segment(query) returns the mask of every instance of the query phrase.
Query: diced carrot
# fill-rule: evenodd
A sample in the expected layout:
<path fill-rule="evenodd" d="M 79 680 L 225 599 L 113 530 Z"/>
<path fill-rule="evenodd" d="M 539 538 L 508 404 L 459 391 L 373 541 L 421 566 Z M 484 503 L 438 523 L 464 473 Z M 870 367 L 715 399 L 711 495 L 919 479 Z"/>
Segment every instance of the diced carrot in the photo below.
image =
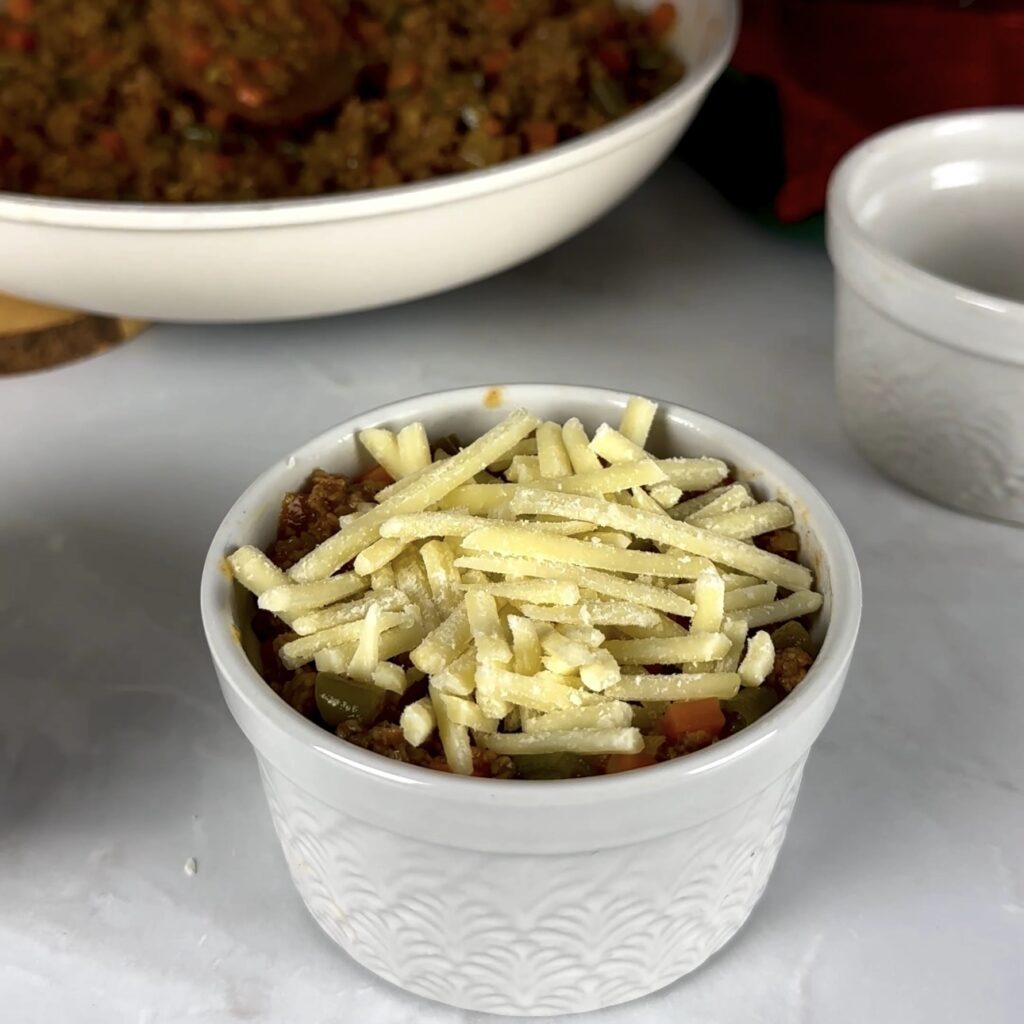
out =
<path fill-rule="evenodd" d="M 624 76 L 629 70 L 629 58 L 624 47 L 620 44 L 613 42 L 606 42 L 600 46 L 596 52 L 596 57 L 611 74 L 617 76 Z"/>
<path fill-rule="evenodd" d="M 615 37 L 621 34 L 625 23 L 614 7 L 610 7 L 597 11 L 595 17 L 595 24 L 600 34 L 609 37 Z"/>
<path fill-rule="evenodd" d="M 356 483 L 361 484 L 379 483 L 386 486 L 394 481 L 385 469 L 381 465 L 376 465 L 361 475 L 356 479 Z"/>
<path fill-rule="evenodd" d="M 110 128 L 101 128 L 97 135 L 97 140 L 99 144 L 112 159 L 120 159 L 124 157 L 126 152 L 124 140 L 120 133 L 114 129 Z"/>
<path fill-rule="evenodd" d="M 192 70 L 201 70 L 208 64 L 212 56 L 211 48 L 194 35 L 186 35 L 182 41 L 181 58 L 184 64 Z"/>
<path fill-rule="evenodd" d="M 226 111 L 216 107 L 206 107 L 203 116 L 203 120 L 206 125 L 215 129 L 221 130 L 226 126 L 229 116 Z"/>
<path fill-rule="evenodd" d="M 649 13 L 646 19 L 646 27 L 649 34 L 655 38 L 660 38 L 667 34 L 675 24 L 677 13 L 673 3 L 663 2 L 656 5 Z"/>
<path fill-rule="evenodd" d="M 231 17 L 235 17 L 242 13 L 242 6 L 239 0 L 215 0 L 215 6 L 225 15 Z"/>
<path fill-rule="evenodd" d="M 270 97 L 266 89 L 250 82 L 243 81 L 236 85 L 234 91 L 235 97 L 241 105 L 254 109 L 264 106 Z"/>
<path fill-rule="evenodd" d="M 100 47 L 96 47 L 87 51 L 84 58 L 87 67 L 92 70 L 98 70 L 108 64 L 112 58 L 112 54 L 108 51 Z"/>
<path fill-rule="evenodd" d="M 489 116 L 481 122 L 480 126 L 481 130 L 487 134 L 495 137 L 502 133 L 502 124 L 500 120 L 492 116 Z"/>
<path fill-rule="evenodd" d="M 282 65 L 280 61 L 276 59 L 263 57 L 259 58 L 255 61 L 255 67 L 260 76 L 265 80 L 272 77 L 282 69 Z"/>
<path fill-rule="evenodd" d="M 395 91 L 415 87 L 419 82 L 421 75 L 421 68 L 416 62 L 409 61 L 394 64 L 389 71 L 387 82 L 388 91 Z"/>
<path fill-rule="evenodd" d="M 490 763 L 486 758 L 483 751 L 478 748 L 474 747 L 472 753 L 473 776 L 487 778 L 491 777 L 491 768 Z"/>
<path fill-rule="evenodd" d="M 669 741 L 678 741 L 687 733 L 704 732 L 716 738 L 725 726 L 725 719 L 718 698 L 707 698 L 688 702 L 676 702 L 669 705 L 661 720 L 661 730 Z"/>
<path fill-rule="evenodd" d="M 513 6 L 512 0 L 487 0 L 486 8 L 492 14 L 498 16 L 507 16 L 512 12 Z"/>
<path fill-rule="evenodd" d="M 534 152 L 549 148 L 555 145 L 558 140 L 557 124 L 549 121 L 538 121 L 524 124 L 523 131 L 530 151 Z"/>
<path fill-rule="evenodd" d="M 372 44 L 381 42 L 386 36 L 387 32 L 385 24 L 375 19 L 357 16 L 352 24 L 354 33 L 360 41 Z"/>
<path fill-rule="evenodd" d="M 653 765 L 657 762 L 654 757 L 645 751 L 639 753 L 627 754 L 620 753 L 612 754 L 608 759 L 605 771 L 607 775 Z"/>
<path fill-rule="evenodd" d="M 495 50 L 486 52 L 480 56 L 480 62 L 481 68 L 486 75 L 496 76 L 504 72 L 510 62 L 511 54 L 506 50 Z"/>
<path fill-rule="evenodd" d="M 4 13 L 14 22 L 24 24 L 30 21 L 33 17 L 35 4 L 34 0 L 7 0 Z"/>
<path fill-rule="evenodd" d="M 24 28 L 9 28 L 4 35 L 4 41 L 7 48 L 21 52 L 32 52 L 36 46 L 36 37 L 34 33 Z"/>

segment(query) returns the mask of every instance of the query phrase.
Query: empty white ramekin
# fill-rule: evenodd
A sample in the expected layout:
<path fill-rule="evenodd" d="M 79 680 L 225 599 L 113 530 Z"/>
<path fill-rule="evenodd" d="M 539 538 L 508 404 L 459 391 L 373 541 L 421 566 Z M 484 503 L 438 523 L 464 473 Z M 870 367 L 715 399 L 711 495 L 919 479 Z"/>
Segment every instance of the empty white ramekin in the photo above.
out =
<path fill-rule="evenodd" d="M 844 423 L 860 450 L 885 473 L 936 501 L 975 513 L 1024 524 L 1024 110 L 966 112 L 911 122 L 871 138 L 848 154 L 833 174 L 828 193 L 828 245 L 836 273 L 837 387 Z"/>
<path fill-rule="evenodd" d="M 551 1015 L 596 1009 L 646 995 L 696 968 L 731 938 L 747 918 L 766 885 L 793 809 L 807 752 L 832 712 L 847 673 L 860 620 L 860 582 L 853 550 L 837 518 L 817 491 L 793 467 L 754 440 L 705 416 L 664 403 L 651 443 L 664 454 L 705 454 L 726 458 L 762 493 L 792 503 L 806 554 L 826 598 L 817 628 L 822 651 L 806 680 L 778 707 L 742 733 L 680 760 L 611 777 L 543 782 L 464 778 L 401 764 L 352 746 L 303 718 L 268 688 L 246 656 L 251 602 L 222 571 L 222 558 L 241 544 L 265 545 L 273 538 L 282 494 L 299 487 L 314 468 L 353 472 L 362 462 L 354 439 L 361 428 L 423 421 L 432 435 L 478 436 L 515 405 L 547 418 L 579 416 L 590 429 L 619 417 L 627 396 L 596 388 L 516 384 L 502 389 L 468 388 L 415 398 L 351 418 L 274 464 L 236 502 L 213 539 L 203 573 L 201 603 L 205 631 L 220 684 L 232 714 L 254 746 L 271 813 L 295 884 L 317 923 L 358 962 L 405 990 L 459 1007 L 502 1014 Z"/>

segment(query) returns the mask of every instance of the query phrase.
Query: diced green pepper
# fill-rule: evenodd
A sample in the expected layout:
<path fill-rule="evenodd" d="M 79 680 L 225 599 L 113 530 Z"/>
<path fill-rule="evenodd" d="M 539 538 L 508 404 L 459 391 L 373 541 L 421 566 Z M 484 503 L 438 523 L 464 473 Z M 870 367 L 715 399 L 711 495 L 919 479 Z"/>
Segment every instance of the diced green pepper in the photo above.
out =
<path fill-rule="evenodd" d="M 813 653 L 811 637 L 805 627 L 795 620 L 790 620 L 779 627 L 770 635 L 776 651 L 792 647 L 799 647 L 808 653 Z"/>
<path fill-rule="evenodd" d="M 562 753 L 518 755 L 513 758 L 520 776 L 525 779 L 561 779 L 585 777 L 593 774 L 593 769 L 589 762 L 579 755 L 567 752 Z"/>
<path fill-rule="evenodd" d="M 653 48 L 646 48 L 638 51 L 635 58 L 635 64 L 638 69 L 644 71 L 658 71 L 664 66 L 665 60 L 665 54 L 660 50 Z"/>
<path fill-rule="evenodd" d="M 625 94 L 620 84 L 611 78 L 602 76 L 592 78 L 590 89 L 591 99 L 602 112 L 611 119 L 624 114 L 628 106 Z"/>
<path fill-rule="evenodd" d="M 213 127 L 198 123 L 193 123 L 185 126 L 182 130 L 183 137 L 189 141 L 205 145 L 213 146 L 218 144 L 220 138 L 219 133 Z"/>
<path fill-rule="evenodd" d="M 735 697 L 721 702 L 722 709 L 727 713 L 727 717 L 735 716 L 736 721 L 733 725 L 733 731 L 747 727 L 772 709 L 779 701 L 779 697 L 772 689 L 763 686 L 754 688 L 745 688 Z"/>
<path fill-rule="evenodd" d="M 333 728 L 345 720 L 356 719 L 364 725 L 371 725 L 379 714 L 385 698 L 384 691 L 375 686 L 357 681 L 346 676 L 319 671 L 316 676 L 315 687 L 316 704 L 321 717 L 327 725 Z"/>

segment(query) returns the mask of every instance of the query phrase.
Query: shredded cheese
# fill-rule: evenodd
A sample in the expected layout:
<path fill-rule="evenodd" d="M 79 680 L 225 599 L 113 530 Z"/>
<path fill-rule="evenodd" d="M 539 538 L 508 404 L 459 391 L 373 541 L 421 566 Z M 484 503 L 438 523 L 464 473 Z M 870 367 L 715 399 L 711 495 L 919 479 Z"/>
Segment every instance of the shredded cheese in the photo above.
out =
<path fill-rule="evenodd" d="M 473 775 L 472 751 L 467 727 L 452 721 L 443 702 L 444 695 L 433 688 L 429 688 L 429 694 L 443 750 L 450 769 L 454 774 Z"/>
<path fill-rule="evenodd" d="M 273 612 L 305 612 L 324 607 L 359 593 L 366 588 L 366 580 L 353 572 L 336 575 L 323 580 L 305 584 L 292 584 L 282 572 L 284 583 L 261 592 L 258 596 L 258 608 Z"/>
<path fill-rule="evenodd" d="M 479 732 L 492 733 L 497 731 L 499 723 L 497 718 L 488 717 L 476 703 L 459 696 L 455 696 L 441 692 L 436 697 L 443 703 L 450 720 L 458 725 L 462 725 Z"/>
<path fill-rule="evenodd" d="M 758 628 L 768 624 L 777 623 L 815 613 L 820 609 L 823 602 L 821 594 L 808 590 L 798 590 L 782 599 L 755 607 L 737 610 L 731 613 L 732 617 L 745 621 L 749 628 Z"/>
<path fill-rule="evenodd" d="M 356 558 L 354 564 L 354 571 L 361 576 L 370 576 L 391 562 L 406 548 L 406 542 L 397 539 L 381 538 L 364 549 Z"/>
<path fill-rule="evenodd" d="M 494 597 L 516 602 L 534 602 L 541 604 L 568 606 L 578 605 L 580 598 L 579 586 L 570 581 L 530 579 L 515 579 L 503 582 L 490 582 L 466 585 L 466 589 L 479 588 L 485 590 Z"/>
<path fill-rule="evenodd" d="M 539 475 L 543 478 L 560 478 L 570 476 L 573 471 L 571 461 L 562 438 L 562 430 L 560 424 L 553 422 L 546 422 L 539 425 L 536 432 L 537 454 L 539 462 Z"/>
<path fill-rule="evenodd" d="M 574 473 L 580 475 L 594 472 L 601 469 L 601 463 L 598 457 L 589 447 L 590 442 L 586 432 L 580 420 L 576 418 L 571 418 L 563 424 L 562 431 L 563 442 L 571 462 Z"/>
<path fill-rule="evenodd" d="M 455 608 L 461 599 L 461 577 L 454 564 L 455 554 L 447 544 L 435 539 L 425 543 L 420 547 L 419 552 L 435 607 L 442 617 L 447 617 Z"/>
<path fill-rule="evenodd" d="M 694 585 L 694 598 L 695 610 L 691 622 L 691 632 L 696 633 L 714 633 L 720 630 L 724 614 L 725 589 L 723 580 L 715 569 L 703 571 L 698 577 Z"/>
<path fill-rule="evenodd" d="M 433 451 L 421 423 L 359 431 L 360 442 L 394 481 L 339 521 L 339 530 L 284 573 L 254 546 L 241 547 L 226 559 L 234 578 L 297 635 L 279 647 L 278 656 L 287 670 L 314 662 L 317 672 L 342 674 L 402 698 L 424 676 L 428 695 L 405 705 L 398 720 L 405 741 L 420 748 L 436 734 L 451 772 L 473 774 L 473 745 L 504 756 L 570 752 L 590 756 L 639 753 L 668 702 L 734 699 L 742 686 L 764 686 L 775 664 L 775 646 L 762 627 L 815 614 L 824 602 L 807 567 L 752 544 L 759 535 L 795 526 L 792 508 L 775 499 L 758 501 L 744 483 L 728 483 L 728 464 L 713 457 L 657 457 L 646 449 L 658 417 L 656 403 L 634 397 L 626 405 L 617 429 L 603 423 L 591 438 L 579 419 L 543 422 L 519 409 L 453 455 Z"/>
<path fill-rule="evenodd" d="M 605 690 L 605 696 L 628 701 L 689 701 L 713 697 L 721 699 L 730 699 L 738 693 L 741 681 L 737 672 L 716 672 L 712 673 L 635 674 L 622 676 L 619 682 Z"/>
<path fill-rule="evenodd" d="M 478 658 L 481 662 L 507 664 L 512 661 L 512 651 L 504 635 L 503 627 L 498 615 L 496 601 L 493 595 L 479 588 L 474 588 L 466 593 L 465 602 L 471 634 L 477 650 Z"/>
<path fill-rule="evenodd" d="M 281 646 L 278 653 L 285 668 L 294 669 L 312 660 L 315 654 L 319 651 L 351 642 L 359 643 L 365 619 L 322 630 L 307 636 L 300 637 Z M 406 613 L 381 613 L 378 621 L 382 630 L 397 626 L 407 626 L 413 623 L 413 615 Z"/>
<path fill-rule="evenodd" d="M 457 487 L 471 479 L 535 429 L 538 421 L 524 410 L 517 410 L 495 427 L 454 456 L 442 462 L 432 464 L 418 480 L 374 508 L 321 544 L 289 569 L 289 575 L 294 581 L 303 582 L 326 578 L 375 539 L 383 522 L 396 514 L 423 510 L 441 500 Z"/>
<path fill-rule="evenodd" d="M 585 728 L 553 731 L 486 735 L 480 738 L 481 745 L 497 754 L 530 754 L 571 752 L 583 754 L 638 753 L 644 748 L 643 738 L 638 728 Z"/>
<path fill-rule="evenodd" d="M 271 562 L 265 554 L 253 546 L 243 546 L 228 557 L 227 562 L 235 579 L 248 590 L 258 596 L 270 591 L 286 589 L 291 582 L 286 574 Z"/>
<path fill-rule="evenodd" d="M 467 610 L 464 601 L 411 652 L 410 658 L 414 666 L 429 675 L 440 672 L 458 657 L 470 643 L 471 634 Z"/>
<path fill-rule="evenodd" d="M 772 640 L 768 633 L 760 631 L 750 638 L 746 653 L 739 666 L 739 674 L 743 685 L 752 687 L 761 685 L 772 669 L 775 657 L 775 652 Z"/>
<path fill-rule="evenodd" d="M 683 664 L 689 662 L 714 660 L 725 656 L 730 646 L 729 638 L 723 633 L 697 633 L 679 637 L 659 637 L 625 640 L 608 640 L 607 648 L 621 665 Z"/>
<path fill-rule="evenodd" d="M 702 516 L 700 523 L 702 527 L 716 533 L 739 539 L 747 539 L 769 531 L 792 526 L 794 521 L 792 510 L 781 503 L 773 501 L 748 506 L 744 508 Z"/>
<path fill-rule="evenodd" d="M 527 618 L 552 623 L 594 626 L 632 626 L 655 630 L 661 621 L 656 611 L 644 606 L 623 601 L 607 600 L 587 600 L 566 607 L 554 606 L 542 606 L 524 602 L 519 605 L 520 610 Z"/>
<path fill-rule="evenodd" d="M 425 470 L 432 462 L 432 457 L 426 431 L 422 423 L 415 422 L 403 428 L 397 435 L 397 451 L 403 477 Z"/>
<path fill-rule="evenodd" d="M 436 721 L 430 697 L 425 697 L 406 706 L 402 711 L 399 722 L 404 738 L 411 746 L 418 747 L 425 743 L 436 727 Z"/>
<path fill-rule="evenodd" d="M 653 576 L 688 577 L 697 575 L 708 565 L 704 560 L 687 556 L 677 556 L 651 552 L 619 549 L 611 545 L 590 543 L 579 539 L 539 533 L 515 525 L 486 527 L 469 535 L 463 540 L 463 548 L 468 552 L 485 552 L 502 555 L 511 555 L 631 574 L 644 574 Z"/>
<path fill-rule="evenodd" d="M 377 605 L 383 611 L 399 611 L 409 606 L 409 600 L 404 593 L 394 588 L 380 591 L 374 591 L 354 601 L 336 604 L 298 616 L 292 622 L 292 629 L 301 636 L 310 635 L 322 630 L 363 619 L 371 605 Z"/>
<path fill-rule="evenodd" d="M 619 433 L 634 444 L 642 449 L 645 445 L 657 411 L 657 404 L 645 398 L 634 396 L 628 400 L 620 422 Z"/>
<path fill-rule="evenodd" d="M 789 588 L 801 590 L 810 587 L 811 573 L 804 566 L 732 538 L 724 537 L 683 522 L 591 497 L 550 493 L 536 488 L 521 488 L 512 499 L 513 510 L 518 513 L 562 515 L 566 518 L 589 521 L 604 527 L 631 532 L 636 537 L 666 544 Z"/>
<path fill-rule="evenodd" d="M 622 701 L 610 701 L 606 703 L 549 712 L 528 719 L 523 727 L 523 731 L 530 733 L 539 733 L 571 729 L 618 728 L 627 727 L 632 724 L 633 710 L 630 704 Z"/>

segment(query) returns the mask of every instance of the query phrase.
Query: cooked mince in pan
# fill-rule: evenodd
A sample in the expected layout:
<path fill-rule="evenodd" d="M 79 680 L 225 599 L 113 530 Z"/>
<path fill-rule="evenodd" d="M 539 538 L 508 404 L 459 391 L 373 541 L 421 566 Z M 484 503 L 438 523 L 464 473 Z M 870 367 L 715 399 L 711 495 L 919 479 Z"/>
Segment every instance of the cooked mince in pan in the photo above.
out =
<path fill-rule="evenodd" d="M 788 505 L 758 498 L 718 458 L 656 457 L 645 448 L 657 406 L 643 399 L 631 399 L 617 428 L 605 423 L 590 436 L 578 419 L 544 423 L 520 409 L 464 448 L 455 437 L 429 439 L 421 424 L 361 431 L 360 440 L 377 464 L 354 480 L 316 469 L 301 492 L 284 495 L 276 535 L 266 552 L 243 546 L 227 559 L 236 580 L 258 598 L 251 626 L 259 645 L 258 666 L 267 683 L 298 712 L 349 742 L 398 761 L 461 774 L 498 778 L 557 779 L 614 773 L 670 760 L 709 746 L 749 726 L 801 684 L 815 657 L 809 627 L 822 602 L 811 573 L 800 561 L 800 543 Z"/>
<path fill-rule="evenodd" d="M 606 0 L 84 0 L 0 0 L 0 190 L 70 198 L 172 202 L 237 201 L 307 196 L 391 186 L 490 166 L 543 150 L 603 126 L 658 96 L 681 78 L 684 68 L 664 45 L 676 22 L 673 5 L 663 2 L 644 14 Z"/>

